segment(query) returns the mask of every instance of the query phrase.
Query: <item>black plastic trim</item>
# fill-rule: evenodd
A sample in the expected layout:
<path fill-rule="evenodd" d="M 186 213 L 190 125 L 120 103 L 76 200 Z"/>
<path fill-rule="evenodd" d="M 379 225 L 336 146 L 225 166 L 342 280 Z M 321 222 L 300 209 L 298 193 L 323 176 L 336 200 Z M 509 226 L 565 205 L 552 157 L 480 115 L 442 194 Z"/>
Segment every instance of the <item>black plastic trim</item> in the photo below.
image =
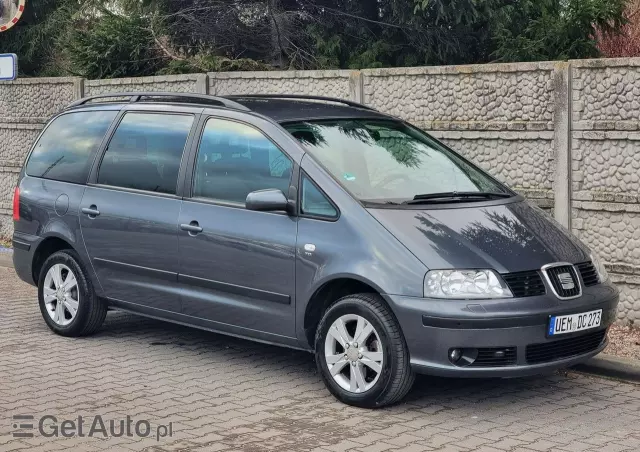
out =
<path fill-rule="evenodd" d="M 465 319 L 456 318 L 434 317 L 423 315 L 422 320 L 423 326 L 450 329 L 485 329 L 504 328 L 534 326 L 546 326 L 548 315 L 544 314 L 542 315 L 528 316 L 499 318 Z"/>
<path fill-rule="evenodd" d="M 178 282 L 184 283 L 193 286 L 197 286 L 217 291 L 235 294 L 240 296 L 289 305 L 291 304 L 291 297 L 287 295 L 236 285 L 187 275 L 179 274 L 178 277 Z"/>
<path fill-rule="evenodd" d="M 31 247 L 31 243 L 23 242 L 18 240 L 14 239 L 12 239 L 12 245 L 15 249 L 26 250 L 24 251 L 29 251 Z"/>
<path fill-rule="evenodd" d="M 178 278 L 178 274 L 177 273 L 129 264 L 96 257 L 92 260 L 99 263 L 105 267 L 120 270 L 126 269 L 127 272 L 143 276 L 147 276 L 162 280 L 173 282 L 177 282 Z"/>
<path fill-rule="evenodd" d="M 93 100 L 127 97 L 131 98 L 126 103 L 132 103 L 141 102 L 141 98 L 156 98 L 161 97 L 199 100 L 201 104 L 216 102 L 219 106 L 244 111 L 250 111 L 249 108 L 228 98 L 204 94 L 181 93 L 167 92 L 116 92 L 87 97 L 81 99 L 72 103 L 66 107 L 68 109 L 84 105 Z M 123 100 L 119 102 L 125 103 Z"/>
<path fill-rule="evenodd" d="M 100 189 L 118 191 L 144 195 L 164 198 L 171 199 L 181 199 L 178 195 L 159 192 L 154 192 L 150 191 L 118 186 L 104 184 L 90 183 L 86 183 L 87 186 Z"/>

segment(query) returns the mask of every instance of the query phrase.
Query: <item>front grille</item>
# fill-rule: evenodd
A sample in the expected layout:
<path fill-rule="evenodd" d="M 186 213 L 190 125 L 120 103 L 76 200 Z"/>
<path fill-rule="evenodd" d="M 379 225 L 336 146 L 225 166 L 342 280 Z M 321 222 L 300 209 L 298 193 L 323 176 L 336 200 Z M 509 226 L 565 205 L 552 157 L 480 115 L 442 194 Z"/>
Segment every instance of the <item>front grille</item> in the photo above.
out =
<path fill-rule="evenodd" d="M 531 344 L 526 347 L 526 361 L 530 364 L 534 364 L 548 362 L 571 357 L 587 353 L 598 348 L 605 338 L 606 334 L 606 330 L 601 330 L 576 337 L 557 340 L 550 342 L 538 344 Z"/>
<path fill-rule="evenodd" d="M 552 287 L 556 295 L 560 298 L 570 298 L 578 296 L 581 293 L 579 280 L 575 268 L 571 265 L 563 265 L 559 266 L 548 267 L 542 271 L 546 272 L 548 280 Z"/>
<path fill-rule="evenodd" d="M 585 287 L 592 286 L 598 284 L 598 276 L 595 267 L 592 262 L 584 262 L 575 265 L 580 273 Z"/>
<path fill-rule="evenodd" d="M 501 275 L 511 291 L 514 297 L 527 297 L 531 296 L 544 295 L 546 291 L 545 287 L 539 272 L 535 270 L 531 271 L 526 271 Z"/>
<path fill-rule="evenodd" d="M 516 364 L 516 347 L 500 347 L 496 348 L 479 348 L 477 357 L 470 367 L 500 367 L 514 365 Z"/>

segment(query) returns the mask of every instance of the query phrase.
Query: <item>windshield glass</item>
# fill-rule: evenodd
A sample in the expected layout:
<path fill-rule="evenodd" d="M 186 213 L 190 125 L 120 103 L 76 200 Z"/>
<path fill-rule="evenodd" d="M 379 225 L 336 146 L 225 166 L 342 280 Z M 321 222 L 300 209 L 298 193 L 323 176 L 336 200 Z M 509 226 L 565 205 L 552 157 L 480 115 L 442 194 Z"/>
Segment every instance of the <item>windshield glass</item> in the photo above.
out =
<path fill-rule="evenodd" d="M 347 120 L 338 120 L 291 123 L 283 126 L 300 141 L 319 162 L 323 164 L 344 187 L 360 200 L 371 202 L 401 202 L 413 199 L 417 196 L 437 193 L 472 192 L 511 194 L 509 190 L 425 134 L 400 122 L 380 120 Z"/>

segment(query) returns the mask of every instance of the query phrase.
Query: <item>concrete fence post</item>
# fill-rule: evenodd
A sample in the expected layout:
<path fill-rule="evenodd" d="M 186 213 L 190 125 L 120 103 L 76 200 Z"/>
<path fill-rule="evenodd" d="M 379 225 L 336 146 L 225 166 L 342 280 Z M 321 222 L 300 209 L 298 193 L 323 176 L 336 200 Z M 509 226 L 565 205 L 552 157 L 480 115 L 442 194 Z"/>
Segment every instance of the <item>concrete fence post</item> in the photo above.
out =
<path fill-rule="evenodd" d="M 349 86 L 350 100 L 360 103 L 364 104 L 364 77 L 362 71 L 351 71 L 349 78 Z"/>
<path fill-rule="evenodd" d="M 199 74 L 197 75 L 196 84 L 196 93 L 201 94 L 209 94 L 209 78 L 207 74 Z"/>
<path fill-rule="evenodd" d="M 554 192 L 554 217 L 561 224 L 571 230 L 571 114 L 571 67 L 569 62 L 557 62 L 553 71 L 554 113 L 554 137 L 553 144 L 554 150 L 555 174 L 553 186 Z"/>
<path fill-rule="evenodd" d="M 79 78 L 74 78 L 74 85 L 73 92 L 74 100 L 78 100 L 83 98 L 84 97 L 85 89 L 85 79 L 83 78 L 77 77 Z"/>

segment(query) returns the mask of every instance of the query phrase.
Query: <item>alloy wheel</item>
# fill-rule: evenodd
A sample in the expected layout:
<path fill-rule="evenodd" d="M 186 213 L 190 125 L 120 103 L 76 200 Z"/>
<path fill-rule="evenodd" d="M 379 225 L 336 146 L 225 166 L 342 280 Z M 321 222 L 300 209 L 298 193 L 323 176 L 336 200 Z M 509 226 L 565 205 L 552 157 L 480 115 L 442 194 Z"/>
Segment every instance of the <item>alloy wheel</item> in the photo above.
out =
<path fill-rule="evenodd" d="M 65 326 L 71 323 L 76 316 L 80 300 L 80 296 L 76 277 L 69 267 L 63 264 L 54 264 L 48 271 L 45 276 L 43 291 L 44 301 L 47 312 L 55 323 L 61 326 Z"/>
<path fill-rule="evenodd" d="M 330 374 L 338 385 L 345 390 L 354 393 L 364 393 L 373 387 L 378 380 L 382 371 L 383 360 L 382 343 L 379 335 L 371 323 L 361 316 L 353 314 L 347 314 L 336 319 L 328 330 L 325 341 L 325 358 Z"/>

